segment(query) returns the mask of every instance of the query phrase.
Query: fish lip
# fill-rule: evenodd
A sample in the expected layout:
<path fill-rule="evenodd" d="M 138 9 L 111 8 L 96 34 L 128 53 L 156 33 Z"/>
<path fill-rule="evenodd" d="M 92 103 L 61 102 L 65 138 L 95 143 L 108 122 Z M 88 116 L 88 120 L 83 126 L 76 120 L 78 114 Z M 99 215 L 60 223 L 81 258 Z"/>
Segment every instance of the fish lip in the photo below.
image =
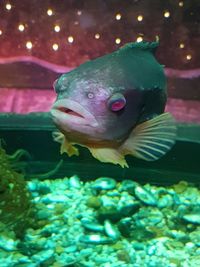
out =
<path fill-rule="evenodd" d="M 94 116 L 80 104 L 77 102 L 73 100 L 69 99 L 63 99 L 55 102 L 51 109 L 51 114 L 56 121 L 59 117 L 64 121 L 64 122 L 69 123 L 85 125 L 95 127 L 99 126 L 98 125 L 98 123 Z M 70 114 L 68 114 L 61 110 L 63 109 L 69 109 L 81 116 L 77 116 Z"/>

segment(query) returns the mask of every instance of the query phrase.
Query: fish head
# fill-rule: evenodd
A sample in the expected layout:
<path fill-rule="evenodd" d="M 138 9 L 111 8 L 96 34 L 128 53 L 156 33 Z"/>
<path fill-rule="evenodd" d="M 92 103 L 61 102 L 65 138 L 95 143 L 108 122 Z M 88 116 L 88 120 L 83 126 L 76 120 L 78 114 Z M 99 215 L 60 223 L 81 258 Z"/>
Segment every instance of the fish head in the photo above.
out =
<path fill-rule="evenodd" d="M 137 121 L 138 115 L 141 109 L 143 96 L 142 91 L 132 90 L 128 90 L 123 87 L 105 83 L 101 76 L 99 79 L 99 73 L 96 78 L 94 73 L 91 75 L 82 73 L 80 78 L 75 69 L 74 71 L 64 74 L 54 83 L 54 88 L 57 94 L 57 98 L 51 110 L 51 113 L 54 121 L 58 128 L 74 142 L 78 141 L 80 143 L 88 142 L 111 141 L 119 141 L 124 139 Z"/>

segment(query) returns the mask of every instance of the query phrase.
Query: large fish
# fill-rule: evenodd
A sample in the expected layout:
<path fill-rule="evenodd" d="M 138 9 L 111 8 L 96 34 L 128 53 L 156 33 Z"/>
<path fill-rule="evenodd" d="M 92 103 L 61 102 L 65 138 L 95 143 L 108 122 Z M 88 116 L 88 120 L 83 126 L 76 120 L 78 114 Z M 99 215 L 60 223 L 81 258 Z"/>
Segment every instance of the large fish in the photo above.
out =
<path fill-rule="evenodd" d="M 149 161 L 157 160 L 170 150 L 175 142 L 176 134 L 176 127 L 173 117 L 168 113 L 164 113 L 167 96 L 166 91 L 166 78 L 164 74 L 163 66 L 158 63 L 154 56 L 154 54 L 159 42 L 141 42 L 139 43 L 129 43 L 112 53 L 87 62 L 81 65 L 77 68 L 65 74 L 61 75 L 59 79 L 55 81 L 54 88 L 57 94 L 57 98 L 51 110 L 51 112 L 54 122 L 62 133 L 53 135 L 55 140 L 62 143 L 61 148 L 61 153 L 65 152 L 70 156 L 75 154 L 78 155 L 78 149 L 75 145 L 77 144 L 88 148 L 94 157 L 103 162 L 108 162 L 121 165 L 123 167 L 129 167 L 124 156 L 131 155 Z"/>

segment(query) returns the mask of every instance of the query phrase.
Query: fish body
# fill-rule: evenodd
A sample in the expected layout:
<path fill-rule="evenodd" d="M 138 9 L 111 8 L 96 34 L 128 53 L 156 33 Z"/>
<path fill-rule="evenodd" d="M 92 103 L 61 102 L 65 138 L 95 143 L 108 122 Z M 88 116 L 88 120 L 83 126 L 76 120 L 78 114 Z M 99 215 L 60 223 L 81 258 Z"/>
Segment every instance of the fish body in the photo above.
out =
<path fill-rule="evenodd" d="M 78 150 L 75 146 L 76 144 L 87 147 L 94 157 L 104 162 L 109 162 L 123 166 L 128 166 L 125 159 L 125 155 L 130 154 L 146 160 L 156 160 L 166 153 L 174 144 L 176 133 L 176 128 L 172 116 L 168 113 L 163 113 L 164 111 L 167 98 L 166 87 L 166 78 L 164 74 L 163 66 L 158 63 L 154 55 L 158 43 L 140 42 L 142 43 L 131 43 L 127 44 L 118 50 L 112 53 L 87 62 L 68 73 L 61 75 L 59 79 L 55 81 L 54 87 L 57 94 L 57 98 L 51 110 L 52 117 L 55 123 L 63 135 L 58 134 L 54 136 L 56 140 L 62 142 L 61 152 L 67 152 L 69 155 L 78 154 Z M 154 140 L 152 144 L 152 137 Z"/>

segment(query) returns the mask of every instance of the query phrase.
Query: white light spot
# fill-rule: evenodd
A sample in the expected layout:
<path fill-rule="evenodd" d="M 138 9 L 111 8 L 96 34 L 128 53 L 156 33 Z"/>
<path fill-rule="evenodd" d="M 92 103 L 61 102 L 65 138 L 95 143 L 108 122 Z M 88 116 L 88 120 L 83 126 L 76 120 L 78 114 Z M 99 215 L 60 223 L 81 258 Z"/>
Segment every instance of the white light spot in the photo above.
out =
<path fill-rule="evenodd" d="M 178 46 L 182 49 L 185 47 L 184 43 L 182 43 Z"/>
<path fill-rule="evenodd" d="M 6 7 L 7 10 L 11 10 L 12 7 L 10 3 L 7 3 L 5 7 Z"/>
<path fill-rule="evenodd" d="M 57 43 L 54 43 L 52 46 L 53 50 L 56 51 L 57 51 L 59 47 Z"/>
<path fill-rule="evenodd" d="M 71 43 L 75 42 L 74 41 L 74 40 L 73 36 L 69 36 L 68 38 L 68 42 Z"/>
<path fill-rule="evenodd" d="M 143 37 L 139 36 L 140 37 L 137 37 L 136 41 L 138 42 L 142 42 L 143 41 Z"/>
<path fill-rule="evenodd" d="M 78 16 L 82 15 L 82 11 L 80 10 L 78 10 L 77 13 L 77 15 L 80 15 Z"/>
<path fill-rule="evenodd" d="M 19 24 L 18 29 L 18 30 L 22 32 L 23 30 L 24 32 L 25 26 L 23 24 Z"/>
<path fill-rule="evenodd" d="M 183 7 L 184 4 L 183 1 L 180 1 L 179 4 L 180 7 Z"/>
<path fill-rule="evenodd" d="M 137 19 L 140 23 L 143 19 L 143 16 L 142 15 L 138 15 Z"/>
<path fill-rule="evenodd" d="M 3 33 L 1 29 L 0 31 L 0 35 L 4 34 Z"/>
<path fill-rule="evenodd" d="M 90 235 L 90 240 L 96 242 L 100 241 L 100 236 L 98 235 L 92 234 L 94 235 Z"/>
<path fill-rule="evenodd" d="M 117 19 L 115 20 L 120 20 L 122 16 L 121 15 L 119 12 L 118 14 L 116 14 L 115 18 Z"/>
<path fill-rule="evenodd" d="M 56 32 L 60 32 L 60 26 L 59 25 L 55 25 L 54 30 Z"/>
<path fill-rule="evenodd" d="M 120 44 L 121 43 L 121 39 L 120 38 L 116 38 L 115 41 L 116 44 Z"/>
<path fill-rule="evenodd" d="M 53 14 L 53 10 L 52 9 L 48 9 L 47 12 L 47 13 L 48 16 L 52 16 Z"/>
<path fill-rule="evenodd" d="M 164 15 L 165 18 L 169 18 L 170 16 L 170 12 L 169 11 L 165 11 L 164 14 Z"/>
<path fill-rule="evenodd" d="M 186 58 L 188 61 L 192 59 L 192 55 L 188 54 L 186 57 Z"/>
<path fill-rule="evenodd" d="M 95 39 L 99 39 L 100 38 L 100 34 L 98 33 L 95 34 Z"/>
<path fill-rule="evenodd" d="M 31 41 L 27 41 L 29 42 L 26 42 L 26 48 L 30 50 L 30 48 L 31 50 L 33 46 Z"/>

